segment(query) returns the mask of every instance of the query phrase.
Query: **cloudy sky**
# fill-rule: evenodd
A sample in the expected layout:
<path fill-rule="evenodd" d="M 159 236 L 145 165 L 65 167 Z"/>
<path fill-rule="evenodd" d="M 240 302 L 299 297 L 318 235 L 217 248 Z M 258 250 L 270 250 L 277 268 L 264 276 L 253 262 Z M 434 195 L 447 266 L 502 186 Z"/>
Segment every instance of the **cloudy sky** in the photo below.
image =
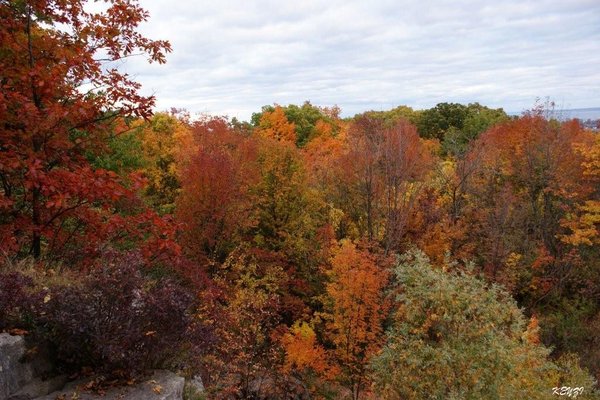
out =
<path fill-rule="evenodd" d="M 173 48 L 166 65 L 145 64 L 141 59 L 129 60 L 124 67 L 144 85 L 144 91 L 156 94 L 158 109 L 182 107 L 194 112 L 233 116 L 246 120 L 264 104 L 300 104 L 306 100 L 321 106 L 339 105 L 346 116 L 367 110 L 384 110 L 403 104 L 417 108 L 429 108 L 440 102 L 476 102 L 510 111 L 519 111 L 531 107 L 537 97 L 549 97 L 562 108 L 600 107 L 600 0 L 571 0 L 421 1 L 353 0 L 240 1 L 142 0 L 141 4 L 152 14 L 141 30 L 152 39 L 169 39 Z"/>

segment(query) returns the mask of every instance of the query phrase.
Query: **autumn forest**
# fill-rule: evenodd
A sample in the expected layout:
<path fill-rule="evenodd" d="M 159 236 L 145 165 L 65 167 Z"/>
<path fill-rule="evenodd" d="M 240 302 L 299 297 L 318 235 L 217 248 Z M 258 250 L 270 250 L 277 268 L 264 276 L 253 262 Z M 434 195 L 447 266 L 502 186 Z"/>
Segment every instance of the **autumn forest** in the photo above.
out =
<path fill-rule="evenodd" d="M 338 106 L 322 107 L 311 104 L 265 105 L 249 120 L 193 114 L 179 108 L 156 113 L 153 98 L 141 95 L 139 82 L 117 68 L 115 62 L 133 56 L 164 64 L 171 49 L 169 42 L 142 37 L 137 26 L 149 16 L 135 1 L 108 0 L 103 11 L 87 12 L 81 0 L 1 0 L 0 9 L 0 330 L 25 335 L 33 342 L 49 344 L 59 369 L 77 375 L 90 370 L 119 385 L 159 367 L 202 379 L 206 390 L 199 399 L 553 399 L 556 386 L 583 388 L 579 398 L 598 398 L 596 382 L 600 376 L 600 135 L 577 120 L 563 119 L 550 101 L 540 101 L 518 117 L 485 105 L 444 102 L 423 111 L 404 106 L 343 117 Z"/>

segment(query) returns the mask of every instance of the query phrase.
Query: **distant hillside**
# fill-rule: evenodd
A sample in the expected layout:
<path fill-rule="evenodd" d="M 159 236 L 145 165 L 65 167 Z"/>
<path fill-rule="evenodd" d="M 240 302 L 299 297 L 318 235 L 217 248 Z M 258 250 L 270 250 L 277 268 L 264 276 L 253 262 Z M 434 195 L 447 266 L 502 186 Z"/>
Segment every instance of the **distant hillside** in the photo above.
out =
<path fill-rule="evenodd" d="M 568 109 L 560 110 L 559 108 L 555 111 L 560 120 L 564 120 L 568 119 L 577 118 L 583 121 L 590 120 L 600 120 L 600 107 L 594 107 L 592 108 Z M 521 115 L 522 111 L 513 111 L 507 113 L 510 115 Z"/>

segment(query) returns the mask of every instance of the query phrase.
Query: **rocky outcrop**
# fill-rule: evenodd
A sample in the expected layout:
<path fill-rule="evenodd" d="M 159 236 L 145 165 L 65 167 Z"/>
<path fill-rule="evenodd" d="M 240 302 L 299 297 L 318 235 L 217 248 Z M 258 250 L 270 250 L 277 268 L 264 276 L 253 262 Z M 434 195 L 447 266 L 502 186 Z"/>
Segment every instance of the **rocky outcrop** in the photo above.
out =
<path fill-rule="evenodd" d="M 33 349 L 28 351 L 23 336 L 15 336 L 5 333 L 0 333 L 0 400 L 23 398 L 23 399 L 37 397 L 51 392 L 64 385 L 65 379 L 61 377 L 50 379 L 45 379 L 50 375 L 52 368 L 51 364 L 46 359 Z"/>
<path fill-rule="evenodd" d="M 185 380 L 181 377 L 169 371 L 161 370 L 154 371 L 150 377 L 139 383 L 130 386 L 110 388 L 101 395 L 91 392 L 88 384 L 91 378 L 75 381 L 68 383 L 65 376 L 51 376 L 52 366 L 47 357 L 40 353 L 26 348 L 24 338 L 3 333 L 0 336 L 0 400 L 53 400 L 57 399 L 102 400 L 182 400 Z M 199 391 L 203 389 L 201 379 L 192 384 Z"/>
<path fill-rule="evenodd" d="M 45 396 L 37 398 L 36 400 L 41 400 L 70 399 L 75 398 L 79 400 L 181 400 L 183 395 L 184 383 L 185 379 L 169 371 L 161 370 L 157 370 L 147 379 L 140 383 L 129 386 L 111 388 L 100 395 L 85 390 L 90 379 L 84 379 L 72 382 L 68 384 L 62 389 Z"/>
<path fill-rule="evenodd" d="M 64 375 L 61 375 L 45 379 L 37 378 L 31 381 L 21 388 L 9 398 L 9 400 L 30 399 L 34 399 L 60 389 L 64 387 L 67 381 L 67 377 Z"/>
<path fill-rule="evenodd" d="M 20 362 L 25 353 L 25 348 L 22 337 L 18 336 L 12 336 L 8 334 L 0 334 L 0 399 L 7 399 L 10 395 L 16 391 L 32 378 L 31 373 Z"/>

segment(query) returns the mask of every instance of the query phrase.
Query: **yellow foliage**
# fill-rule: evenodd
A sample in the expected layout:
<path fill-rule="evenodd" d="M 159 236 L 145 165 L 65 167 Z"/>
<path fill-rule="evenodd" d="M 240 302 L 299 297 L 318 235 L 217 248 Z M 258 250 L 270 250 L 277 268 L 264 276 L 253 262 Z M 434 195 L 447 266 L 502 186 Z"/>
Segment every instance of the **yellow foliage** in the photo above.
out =
<path fill-rule="evenodd" d="M 571 233 L 561 237 L 562 241 L 575 246 L 580 245 L 586 245 L 591 246 L 600 243 L 600 200 L 588 200 L 578 206 L 575 215 L 571 215 L 562 221 L 562 226 L 569 229 Z M 583 156 L 584 160 L 581 165 L 583 169 L 583 175 L 589 179 L 592 184 L 596 184 L 600 183 L 600 136 L 596 136 L 594 143 L 590 145 L 583 143 L 579 143 L 574 145 L 575 150 Z"/>
<path fill-rule="evenodd" d="M 145 162 L 144 174 L 148 180 L 147 194 L 149 195 L 154 206 L 165 212 L 172 211 L 175 199 L 179 191 L 178 168 L 176 161 L 180 160 L 183 149 L 189 151 L 192 141 L 191 133 L 187 125 L 175 116 L 165 113 L 158 113 L 148 122 L 140 122 L 142 146 Z"/>

